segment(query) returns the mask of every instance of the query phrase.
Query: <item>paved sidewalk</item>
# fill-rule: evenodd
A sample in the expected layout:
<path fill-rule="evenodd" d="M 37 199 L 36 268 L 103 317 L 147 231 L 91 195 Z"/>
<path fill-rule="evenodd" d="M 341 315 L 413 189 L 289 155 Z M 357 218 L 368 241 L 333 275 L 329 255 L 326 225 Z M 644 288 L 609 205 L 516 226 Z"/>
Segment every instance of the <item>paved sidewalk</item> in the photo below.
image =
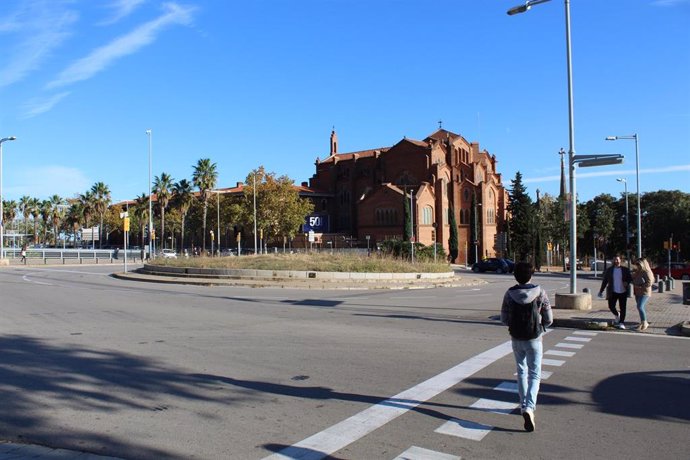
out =
<path fill-rule="evenodd" d="M 653 292 L 646 308 L 649 327 L 646 331 L 640 332 L 631 330 L 639 324 L 639 316 L 634 298 L 628 298 L 627 309 L 625 324 L 627 331 L 634 333 L 641 333 L 669 335 L 690 335 L 690 305 L 683 305 L 682 298 L 682 283 L 676 280 L 675 289 L 661 293 Z M 587 311 L 557 309 L 553 309 L 554 317 L 554 326 L 583 328 L 588 329 L 605 329 L 613 327 L 613 314 L 609 311 L 607 301 L 593 295 L 592 304 L 592 309 Z"/>

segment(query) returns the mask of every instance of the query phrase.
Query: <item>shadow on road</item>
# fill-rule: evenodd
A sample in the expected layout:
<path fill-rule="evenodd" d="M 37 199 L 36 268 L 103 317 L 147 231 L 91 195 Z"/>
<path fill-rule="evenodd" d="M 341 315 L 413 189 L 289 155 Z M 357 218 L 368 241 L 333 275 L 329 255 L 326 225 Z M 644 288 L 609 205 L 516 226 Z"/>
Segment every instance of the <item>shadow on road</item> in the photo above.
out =
<path fill-rule="evenodd" d="M 139 445 L 132 440 L 96 426 L 82 429 L 74 427 L 80 424 L 88 427 L 88 420 L 100 420 L 107 427 L 109 415 L 133 410 L 140 414 L 151 414 L 162 409 L 171 397 L 189 400 L 227 402 L 231 398 L 214 395 L 196 378 L 166 367 L 155 360 L 115 351 L 101 351 L 74 346 L 54 345 L 47 340 L 17 335 L 0 337 L 0 439 L 36 444 L 59 448 L 85 451 L 128 458 L 177 458 L 175 453 Z M 80 414 L 72 419 L 59 419 L 61 409 L 68 414 Z"/>
<path fill-rule="evenodd" d="M 690 371 L 664 371 L 629 373 L 616 375 L 602 381 L 593 390 L 592 397 L 602 412 L 624 416 L 687 423 L 690 419 L 690 399 L 687 392 L 690 387 Z"/>

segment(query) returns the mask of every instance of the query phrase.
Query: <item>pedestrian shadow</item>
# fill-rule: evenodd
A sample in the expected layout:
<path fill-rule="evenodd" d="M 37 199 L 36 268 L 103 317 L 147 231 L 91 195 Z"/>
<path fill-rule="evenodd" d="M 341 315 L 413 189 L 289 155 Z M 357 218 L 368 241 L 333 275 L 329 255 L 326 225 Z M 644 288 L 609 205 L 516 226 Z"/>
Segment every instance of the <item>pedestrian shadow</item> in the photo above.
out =
<path fill-rule="evenodd" d="M 403 314 L 384 314 L 362 313 L 354 313 L 353 316 L 373 317 L 395 319 L 418 320 L 437 322 L 442 322 L 467 324 L 501 325 L 490 317 L 489 320 L 475 319 L 462 319 L 438 318 L 427 316 Z"/>
<path fill-rule="evenodd" d="M 690 399 L 687 392 L 690 387 L 690 371 L 680 370 L 676 371 L 659 371 L 619 374 L 608 378 L 597 384 L 592 393 L 592 397 L 601 412 L 629 417 L 679 422 L 686 423 L 690 420 Z M 621 404 L 622 400 L 627 403 Z"/>
<path fill-rule="evenodd" d="M 478 398 L 490 399 L 507 402 L 513 402 L 517 403 L 519 398 L 517 392 L 511 392 L 496 389 L 499 385 L 508 381 L 512 383 L 516 383 L 516 376 L 510 376 L 513 378 L 507 379 L 479 378 L 469 378 L 464 381 L 466 385 L 454 390 L 456 394 Z M 568 395 L 575 395 L 579 393 L 588 393 L 585 391 L 566 386 L 548 383 L 544 380 L 541 380 L 538 399 L 540 405 L 569 405 L 573 404 L 582 405 L 581 401 L 571 399 Z"/>
<path fill-rule="evenodd" d="M 285 458 L 294 459 L 312 459 L 335 460 L 346 460 L 343 458 L 328 455 L 323 452 L 308 448 L 292 446 L 281 444 L 269 443 L 260 446 L 269 451 L 276 453 L 280 452 Z"/>

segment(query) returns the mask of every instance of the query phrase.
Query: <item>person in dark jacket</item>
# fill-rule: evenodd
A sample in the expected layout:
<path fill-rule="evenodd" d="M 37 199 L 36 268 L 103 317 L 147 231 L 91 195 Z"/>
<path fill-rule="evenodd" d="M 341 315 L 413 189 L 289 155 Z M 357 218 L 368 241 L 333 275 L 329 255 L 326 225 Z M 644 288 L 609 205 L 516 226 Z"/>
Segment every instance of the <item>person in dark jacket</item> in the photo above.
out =
<path fill-rule="evenodd" d="M 613 265 L 605 271 L 599 293 L 599 298 L 603 297 L 604 290 L 606 290 L 606 297 L 610 311 L 615 315 L 614 326 L 620 329 L 625 329 L 624 323 L 626 315 L 626 307 L 629 287 L 632 282 L 631 272 L 627 267 L 621 266 L 621 258 L 617 255 L 613 260 Z M 619 304 L 620 312 L 616 310 L 616 301 Z"/>
<path fill-rule="evenodd" d="M 501 310 L 501 322 L 510 327 L 513 310 L 517 304 L 523 305 L 530 304 L 536 299 L 539 306 L 539 332 L 536 338 L 528 340 L 522 340 L 511 336 L 512 347 L 517 367 L 517 378 L 521 412 L 524 419 L 524 429 L 529 432 L 534 431 L 536 426 L 534 416 L 541 377 L 541 365 L 543 352 L 542 335 L 546 328 L 553 323 L 553 318 L 549 299 L 544 289 L 539 286 L 530 283 L 534 270 L 530 263 L 524 262 L 517 262 L 514 269 L 514 276 L 518 284 L 510 288 L 504 295 Z"/>

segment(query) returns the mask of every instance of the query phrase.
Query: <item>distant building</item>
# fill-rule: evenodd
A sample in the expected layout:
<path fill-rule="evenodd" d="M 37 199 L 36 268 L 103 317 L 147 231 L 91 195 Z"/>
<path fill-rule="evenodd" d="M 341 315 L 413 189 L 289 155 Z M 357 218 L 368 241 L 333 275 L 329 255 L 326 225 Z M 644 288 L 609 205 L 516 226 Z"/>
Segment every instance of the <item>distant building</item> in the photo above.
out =
<path fill-rule="evenodd" d="M 337 134 L 333 129 L 330 139 L 330 151 L 327 158 L 315 161 L 316 171 L 309 183 L 310 199 L 314 200 L 316 221 L 328 226 L 320 228 L 324 240 L 328 240 L 328 234 L 341 234 L 366 246 L 366 238 L 371 245 L 391 238 L 402 238 L 404 226 L 404 200 L 412 199 L 414 239 L 426 245 L 433 245 L 434 239 L 448 251 L 450 209 L 454 212 L 458 229 L 459 251 L 457 263 L 474 260 L 475 248 L 479 258 L 498 255 L 504 251 L 505 239 L 503 235 L 508 194 L 496 169 L 496 157 L 479 148 L 478 143 L 470 143 L 461 136 L 440 128 L 423 140 L 404 138 L 393 146 L 339 154 Z M 478 241 L 471 241 L 471 224 L 476 211 Z M 472 195 L 476 194 L 476 209 L 472 208 Z"/>

